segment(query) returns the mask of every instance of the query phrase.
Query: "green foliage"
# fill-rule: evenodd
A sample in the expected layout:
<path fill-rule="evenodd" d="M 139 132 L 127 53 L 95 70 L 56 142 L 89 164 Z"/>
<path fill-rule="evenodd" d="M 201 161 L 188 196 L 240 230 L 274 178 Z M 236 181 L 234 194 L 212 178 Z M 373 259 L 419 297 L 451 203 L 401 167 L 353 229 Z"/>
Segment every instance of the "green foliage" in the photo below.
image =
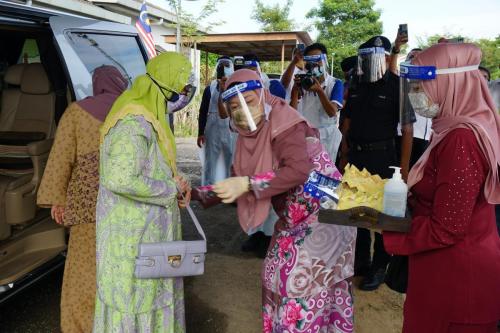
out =
<path fill-rule="evenodd" d="M 295 24 L 289 17 L 291 7 L 293 4 L 293 0 L 287 0 L 285 5 L 281 6 L 278 4 L 265 6 L 260 0 L 255 1 L 255 7 L 251 18 L 258 22 L 262 25 L 261 31 L 265 32 L 282 31 L 293 31 Z"/>
<path fill-rule="evenodd" d="M 182 110 L 174 113 L 174 135 L 177 137 L 196 137 L 198 134 L 198 120 L 199 110 L 203 93 L 204 87 L 199 87 L 202 91 L 194 97 L 193 101 L 186 107 Z"/>
<path fill-rule="evenodd" d="M 218 5 L 224 2 L 224 0 L 207 0 L 200 12 L 200 14 L 196 16 L 192 14 L 182 11 L 182 8 L 178 8 L 178 0 L 167 0 L 168 3 L 180 19 L 181 27 L 181 34 L 183 37 L 181 45 L 186 49 L 192 48 L 195 42 L 201 39 L 205 32 L 209 33 L 213 27 L 226 23 L 224 21 L 218 20 L 214 22 L 206 22 L 206 27 L 201 31 L 200 23 L 205 21 L 218 12 Z M 170 28 L 176 29 L 177 24 L 169 24 Z"/>
<path fill-rule="evenodd" d="M 281 61 L 268 61 L 264 62 L 261 62 L 260 64 L 262 72 L 269 74 L 281 74 L 282 72 Z M 283 71 L 284 70 L 286 69 L 289 63 L 290 62 L 285 62 Z"/>
<path fill-rule="evenodd" d="M 500 34 L 494 40 L 482 39 L 474 41 L 482 50 L 482 58 L 481 65 L 489 69 L 491 74 L 491 79 L 495 80 L 500 78 Z"/>
<path fill-rule="evenodd" d="M 459 35 L 457 36 L 447 32 L 443 34 L 438 34 L 430 36 L 422 37 L 417 37 L 417 39 L 418 47 L 423 49 L 435 44 L 442 38 L 450 39 L 453 38 L 463 38 L 465 43 L 466 42 L 473 42 L 470 38 Z"/>
<path fill-rule="evenodd" d="M 374 9 L 374 0 L 321 0 L 318 8 L 312 9 L 306 17 L 314 19 L 314 25 L 319 32 L 318 41 L 323 43 L 328 47 L 329 57 L 335 52 L 334 75 L 337 77 L 344 77 L 340 67 L 340 63 L 342 59 L 357 54 L 357 47 L 371 37 L 382 34 L 382 23 L 380 20 L 381 11 Z"/>
<path fill-rule="evenodd" d="M 456 38 L 460 37 L 464 38 L 464 41 L 467 42 L 474 43 L 481 48 L 482 52 L 482 58 L 481 65 L 489 69 L 490 71 L 492 80 L 499 79 L 500 77 L 500 35 L 493 40 L 485 39 L 474 40 L 474 39 L 467 37 L 459 36 L 455 36 L 449 33 L 445 33 L 444 35 L 435 35 L 424 37 L 417 37 L 419 47 L 423 49 L 428 47 L 437 43 L 440 38 Z"/>

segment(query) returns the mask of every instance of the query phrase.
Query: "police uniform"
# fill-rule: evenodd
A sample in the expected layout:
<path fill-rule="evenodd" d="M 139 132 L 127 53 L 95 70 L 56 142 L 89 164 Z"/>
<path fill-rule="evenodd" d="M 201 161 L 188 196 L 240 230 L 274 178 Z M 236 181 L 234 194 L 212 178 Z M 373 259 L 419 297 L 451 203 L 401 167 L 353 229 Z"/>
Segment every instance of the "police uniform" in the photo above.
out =
<path fill-rule="evenodd" d="M 387 70 L 381 79 L 375 82 L 361 82 L 357 79 L 350 85 L 345 110 L 345 117 L 350 120 L 350 125 L 348 135 L 349 150 L 348 161 L 360 169 L 366 168 L 372 174 L 377 174 L 383 178 L 392 178 L 393 171 L 389 167 L 399 165 L 397 157 L 395 139 L 397 135 L 397 127 L 400 119 L 399 110 L 399 77 Z M 356 247 L 356 265 L 358 269 L 367 268 L 370 264 L 371 235 L 369 230 L 358 227 L 358 233 Z M 374 253 L 370 273 L 384 271 L 390 259 L 384 248 L 381 234 L 375 233 Z M 382 47 L 389 53 L 391 46 L 390 42 L 386 37 L 378 36 L 364 44 L 359 48 Z M 376 289 L 377 285 L 371 289 Z"/>

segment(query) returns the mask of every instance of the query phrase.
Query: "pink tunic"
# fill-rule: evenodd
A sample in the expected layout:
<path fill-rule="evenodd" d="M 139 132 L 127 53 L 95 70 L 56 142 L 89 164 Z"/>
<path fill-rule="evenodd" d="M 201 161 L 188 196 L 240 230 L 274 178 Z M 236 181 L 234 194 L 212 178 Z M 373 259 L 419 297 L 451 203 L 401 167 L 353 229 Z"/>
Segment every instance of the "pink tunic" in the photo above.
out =
<path fill-rule="evenodd" d="M 299 332 L 353 332 L 353 314 L 350 284 L 346 279 L 353 275 L 354 245 L 356 233 L 355 228 L 323 224 L 318 222 L 319 200 L 306 193 L 303 186 L 312 170 L 333 178 L 340 179 L 341 175 L 315 136 L 315 132 L 304 123 L 300 123 L 276 138 L 273 143 L 273 152 L 278 168 L 251 178 L 255 195 L 259 198 L 272 198 L 274 208 L 280 217 L 266 258 L 264 262 L 262 275 L 263 291 L 263 333 L 286 332 L 292 333 Z"/>
<path fill-rule="evenodd" d="M 411 232 L 407 234 L 384 232 L 383 236 L 386 249 L 390 254 L 409 255 L 409 277 L 407 295 L 404 311 L 404 333 L 440 333 L 453 331 L 457 325 L 491 323 L 500 319 L 500 241 L 495 225 L 494 207 L 486 202 L 484 195 L 484 184 L 488 169 L 488 165 L 478 145 L 473 132 L 467 129 L 456 129 L 449 133 L 432 151 L 424 171 L 423 179 L 413 187 L 411 202 L 413 210 L 413 218 Z M 494 333 L 494 325 L 489 325 Z"/>

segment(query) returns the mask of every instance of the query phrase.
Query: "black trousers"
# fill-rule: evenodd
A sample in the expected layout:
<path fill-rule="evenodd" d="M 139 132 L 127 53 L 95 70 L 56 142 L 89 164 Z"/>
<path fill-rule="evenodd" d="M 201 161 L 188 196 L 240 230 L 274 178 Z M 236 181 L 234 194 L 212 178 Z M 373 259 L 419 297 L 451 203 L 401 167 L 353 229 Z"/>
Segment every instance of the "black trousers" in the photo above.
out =
<path fill-rule="evenodd" d="M 360 170 L 366 168 L 372 174 L 377 174 L 383 178 L 391 178 L 394 171 L 388 167 L 393 166 L 399 166 L 395 145 L 393 145 L 384 150 L 366 151 L 358 151 L 352 148 L 349 154 L 349 162 L 354 165 Z M 372 262 L 372 269 L 385 269 L 390 260 L 390 255 L 385 251 L 381 234 L 375 232 L 375 237 L 373 261 L 370 253 L 372 240 L 369 229 L 358 228 L 355 258 L 355 265 L 362 266 Z"/>

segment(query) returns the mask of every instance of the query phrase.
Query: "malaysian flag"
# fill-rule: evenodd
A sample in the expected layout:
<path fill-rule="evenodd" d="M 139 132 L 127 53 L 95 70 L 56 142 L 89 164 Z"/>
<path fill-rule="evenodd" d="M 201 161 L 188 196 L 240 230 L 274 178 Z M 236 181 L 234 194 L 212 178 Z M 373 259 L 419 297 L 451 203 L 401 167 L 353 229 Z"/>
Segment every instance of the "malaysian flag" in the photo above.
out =
<path fill-rule="evenodd" d="M 148 16 L 147 11 L 146 3 L 144 1 L 140 9 L 140 13 L 135 25 L 146 47 L 146 49 L 150 58 L 155 57 L 157 54 L 154 41 L 152 34 Z"/>

